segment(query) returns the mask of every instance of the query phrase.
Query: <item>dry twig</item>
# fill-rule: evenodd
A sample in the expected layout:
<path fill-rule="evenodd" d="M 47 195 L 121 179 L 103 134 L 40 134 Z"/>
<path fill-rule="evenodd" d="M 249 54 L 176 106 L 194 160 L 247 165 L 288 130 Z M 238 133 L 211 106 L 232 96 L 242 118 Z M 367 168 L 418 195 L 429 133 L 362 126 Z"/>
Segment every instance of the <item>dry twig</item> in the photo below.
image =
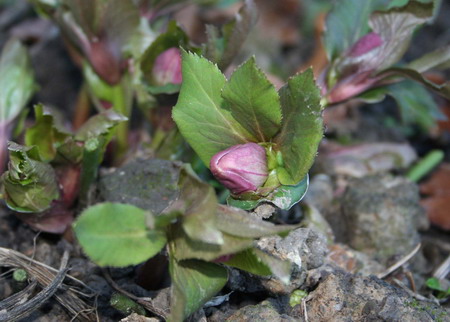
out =
<path fill-rule="evenodd" d="M 66 308 L 72 316 L 77 316 L 80 321 L 90 321 L 94 320 L 93 313 L 94 309 L 86 304 L 82 299 L 78 297 L 73 289 L 63 283 L 62 280 L 67 276 L 65 268 L 61 277 L 61 272 L 38 261 L 32 259 L 14 250 L 0 247 L 0 266 L 21 268 L 26 270 L 31 280 L 36 281 L 43 290 L 47 290 L 44 294 L 48 295 L 50 291 L 54 292 L 49 296 L 54 296 L 58 302 Z M 28 302 L 32 301 L 44 291 L 42 291 Z M 83 284 L 82 282 L 70 276 L 71 279 Z M 58 283 L 58 278 L 62 278 L 61 282 L 61 283 Z"/>

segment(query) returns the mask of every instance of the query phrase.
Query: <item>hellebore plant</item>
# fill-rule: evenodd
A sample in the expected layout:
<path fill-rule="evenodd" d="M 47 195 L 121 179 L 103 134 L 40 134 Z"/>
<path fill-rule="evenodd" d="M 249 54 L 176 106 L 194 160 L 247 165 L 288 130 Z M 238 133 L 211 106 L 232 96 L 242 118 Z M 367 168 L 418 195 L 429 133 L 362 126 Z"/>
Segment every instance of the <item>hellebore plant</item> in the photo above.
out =
<path fill-rule="evenodd" d="M 320 98 L 320 92 L 314 81 L 312 71 L 308 70 L 289 79 L 287 84 L 278 92 L 256 65 L 253 57 L 236 70 L 228 81 L 214 64 L 202 57 L 184 51 L 182 66 L 183 81 L 178 102 L 173 111 L 173 117 L 181 133 L 201 159 L 211 170 L 218 180 L 231 190 L 232 194 L 228 200 L 228 204 L 250 210 L 263 201 L 268 201 L 283 209 L 288 209 L 302 198 L 307 189 L 308 181 L 307 174 L 317 152 L 318 145 L 323 135 Z"/>
<path fill-rule="evenodd" d="M 165 182 L 176 191 L 174 198 L 167 200 L 167 205 L 162 212 L 153 212 L 154 205 L 149 204 L 148 208 L 143 209 L 135 205 L 106 202 L 95 205 L 85 210 L 74 224 L 74 231 L 84 251 L 97 265 L 120 267 L 139 264 L 159 253 L 163 248 L 167 249 L 169 260 L 169 271 L 172 283 L 171 296 L 170 321 L 182 321 L 199 308 L 225 286 L 228 276 L 225 265 L 234 267 L 262 276 L 274 275 L 286 284 L 290 281 L 291 263 L 266 253 L 257 247 L 255 240 L 261 237 L 277 234 L 285 234 L 297 226 L 287 225 L 277 225 L 252 216 L 248 216 L 247 212 L 237 208 L 219 205 L 213 187 L 201 181 L 188 165 L 158 160 L 153 160 L 151 165 L 164 171 L 151 171 L 145 180 L 152 182 Z M 159 193 L 157 184 L 149 193 Z"/>
<path fill-rule="evenodd" d="M 341 0 L 327 17 L 324 43 L 330 65 L 320 74 L 319 83 L 327 105 L 331 105 L 356 97 L 361 100 L 373 103 L 382 100 L 386 94 L 393 96 L 401 108 L 404 121 L 415 122 L 427 129 L 434 124 L 434 120 L 443 117 L 430 95 L 418 84 L 423 84 L 428 88 L 445 97 L 450 98 L 450 84 L 434 84 L 421 74 L 433 68 L 445 68 L 450 46 L 425 55 L 414 61 L 402 66 L 396 65 L 400 60 L 408 48 L 416 28 L 432 20 L 437 5 L 435 0 L 425 3 L 417 1 L 409 1 L 404 5 L 399 7 L 395 1 L 371 0 L 362 2 L 357 0 Z"/>
<path fill-rule="evenodd" d="M 36 123 L 25 131 L 25 137 L 26 147 L 12 142 L 7 143 L 10 156 L 8 171 L 4 172 L 1 178 L 3 186 L 3 197 L 8 207 L 17 212 L 18 217 L 33 227 L 40 230 L 53 233 L 63 233 L 73 220 L 73 212 L 72 208 L 77 197 L 82 204 L 86 200 L 90 184 L 96 179 L 97 169 L 102 160 L 107 143 L 111 140 L 113 127 L 127 119 L 112 111 L 101 113 L 88 120 L 76 133 L 72 133 L 63 127 L 60 119 L 52 110 L 42 105 L 35 105 L 35 111 Z"/>

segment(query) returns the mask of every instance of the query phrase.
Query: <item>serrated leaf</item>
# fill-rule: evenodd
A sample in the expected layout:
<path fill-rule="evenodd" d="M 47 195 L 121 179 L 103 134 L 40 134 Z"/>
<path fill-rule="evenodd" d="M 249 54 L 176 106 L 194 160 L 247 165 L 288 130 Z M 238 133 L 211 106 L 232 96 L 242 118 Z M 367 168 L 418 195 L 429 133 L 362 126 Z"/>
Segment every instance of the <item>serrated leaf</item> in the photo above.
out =
<path fill-rule="evenodd" d="M 41 161 L 37 147 L 25 147 L 9 141 L 8 148 L 10 152 L 10 159 L 8 169 L 2 176 L 2 180 L 5 200 L 8 207 L 19 212 L 41 212 L 49 208 L 54 200 L 58 199 L 60 195 L 55 173 L 52 167 L 48 164 Z"/>
<path fill-rule="evenodd" d="M 181 225 L 174 225 L 171 229 L 171 242 L 173 242 L 173 255 L 177 260 L 194 259 L 199 259 L 207 261 L 211 261 L 224 255 L 233 254 L 253 246 L 253 239 L 237 237 L 224 233 L 222 234 L 223 242 L 221 245 L 207 243 L 191 239 L 184 231 L 181 227 Z"/>
<path fill-rule="evenodd" d="M 261 219 L 251 215 L 246 211 L 236 208 L 219 205 L 216 215 L 217 226 L 220 227 L 220 230 L 228 234 L 235 236 L 247 238 L 258 238 L 271 235 L 289 231 L 297 227 L 293 225 L 276 225 L 270 222 Z"/>
<path fill-rule="evenodd" d="M 56 156 L 58 147 L 62 145 L 66 139 L 72 135 L 64 128 L 62 118 L 55 112 L 41 104 L 39 104 L 34 107 L 35 117 L 35 124 L 26 130 L 25 137 L 25 143 L 29 146 L 35 145 L 39 148 L 39 152 L 43 161 L 52 161 Z"/>
<path fill-rule="evenodd" d="M 30 60 L 27 51 L 18 39 L 12 39 L 5 44 L 0 59 L 0 123 L 8 122 L 12 122 L 22 110 L 36 89 L 35 82 Z"/>
<path fill-rule="evenodd" d="M 171 306 L 170 321 L 182 321 L 198 309 L 221 290 L 225 285 L 228 278 L 226 269 L 216 264 L 195 260 L 177 261 L 171 258 L 169 269 L 172 280 L 171 297 Z"/>
<path fill-rule="evenodd" d="M 146 225 L 146 217 L 152 215 L 145 211 L 132 205 L 113 203 L 102 203 L 91 207 L 85 210 L 76 221 L 73 226 L 77 238 L 86 254 L 97 264 L 101 266 L 108 266 L 121 267 L 138 264 L 154 256 L 163 248 L 166 243 L 166 236 L 162 231 L 154 230 L 149 230 Z"/>
<path fill-rule="evenodd" d="M 276 206 L 281 209 L 288 210 L 293 206 L 303 199 L 307 191 L 309 184 L 309 178 L 307 174 L 298 184 L 294 186 L 290 185 L 282 185 L 280 186 L 267 196 L 256 200 L 241 200 L 230 197 L 227 200 L 227 205 L 235 207 L 245 210 L 251 210 L 255 208 L 260 204 L 266 202 L 272 203 Z"/>
<path fill-rule="evenodd" d="M 173 117 L 180 131 L 187 141 L 205 164 L 209 167 L 209 161 L 215 154 L 231 146 L 246 143 L 250 141 L 255 142 L 258 140 L 253 137 L 233 118 L 228 105 L 221 96 L 221 92 L 226 82 L 225 76 L 219 70 L 216 66 L 204 58 L 192 53 L 183 52 L 182 72 L 183 80 L 178 101 L 176 105 L 173 109 Z"/>
<path fill-rule="evenodd" d="M 255 58 L 253 57 L 238 68 L 232 75 L 229 81 L 225 85 L 222 92 L 222 97 L 229 102 L 230 109 L 233 117 L 250 133 L 261 142 L 267 142 L 280 130 L 281 124 L 281 109 L 279 96 L 273 84 L 269 82 L 264 74 L 256 65 Z"/>
<path fill-rule="evenodd" d="M 436 120 L 442 119 L 443 115 L 436 103 L 427 91 L 420 85 L 412 81 L 406 81 L 388 86 L 389 91 L 389 95 L 395 99 L 400 109 L 402 118 L 403 121 L 408 124 L 417 124 L 426 130 L 435 125 Z"/>
<path fill-rule="evenodd" d="M 332 61 L 348 49 L 361 37 L 368 32 L 368 24 L 367 24 L 370 14 L 375 10 L 383 9 L 391 0 L 341 0 L 336 2 L 333 8 L 326 18 L 326 31 L 324 35 L 324 43 L 329 61 Z"/>
<path fill-rule="evenodd" d="M 296 185 L 305 177 L 311 167 L 323 134 L 322 107 L 320 103 L 321 98 L 319 89 L 315 83 L 312 69 L 308 70 L 289 79 L 288 83 L 279 91 L 281 102 L 283 119 L 281 132 L 276 141 L 283 157 L 284 167 L 290 176 L 290 179 L 285 176 L 279 178 L 282 185 Z"/>

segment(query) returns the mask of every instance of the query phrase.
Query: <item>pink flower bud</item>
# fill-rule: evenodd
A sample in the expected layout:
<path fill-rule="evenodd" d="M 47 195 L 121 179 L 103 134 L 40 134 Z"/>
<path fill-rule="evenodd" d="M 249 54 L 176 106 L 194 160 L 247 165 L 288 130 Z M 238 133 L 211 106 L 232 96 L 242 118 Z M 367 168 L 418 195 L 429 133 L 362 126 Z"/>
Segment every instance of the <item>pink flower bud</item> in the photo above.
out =
<path fill-rule="evenodd" d="M 168 83 L 179 84 L 182 82 L 181 66 L 181 54 L 178 48 L 173 47 L 168 49 L 160 54 L 156 59 L 154 63 L 152 74 L 154 80 L 157 85 L 162 86 L 168 84 Z"/>
<path fill-rule="evenodd" d="M 374 32 L 371 32 L 362 37 L 353 45 L 349 51 L 349 56 L 352 57 L 357 57 L 361 56 L 382 45 L 384 43 L 383 42 L 382 38 L 378 34 Z"/>
<path fill-rule="evenodd" d="M 210 168 L 214 176 L 235 195 L 250 191 L 255 191 L 258 187 L 262 186 L 268 177 L 267 160 L 265 149 L 256 143 L 248 143 L 246 144 L 236 145 L 229 148 L 214 155 L 210 162 Z"/>

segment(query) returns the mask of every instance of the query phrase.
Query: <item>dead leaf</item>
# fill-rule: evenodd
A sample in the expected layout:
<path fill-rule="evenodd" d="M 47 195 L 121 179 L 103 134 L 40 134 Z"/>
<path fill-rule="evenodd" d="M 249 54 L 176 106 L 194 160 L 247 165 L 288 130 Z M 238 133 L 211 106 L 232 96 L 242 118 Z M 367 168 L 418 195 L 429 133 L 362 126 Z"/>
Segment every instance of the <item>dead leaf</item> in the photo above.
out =
<path fill-rule="evenodd" d="M 421 200 L 421 204 L 426 210 L 428 217 L 433 224 L 445 230 L 450 230 L 450 163 L 444 163 L 435 171 L 429 180 L 420 185 L 420 192 L 427 196 Z"/>

